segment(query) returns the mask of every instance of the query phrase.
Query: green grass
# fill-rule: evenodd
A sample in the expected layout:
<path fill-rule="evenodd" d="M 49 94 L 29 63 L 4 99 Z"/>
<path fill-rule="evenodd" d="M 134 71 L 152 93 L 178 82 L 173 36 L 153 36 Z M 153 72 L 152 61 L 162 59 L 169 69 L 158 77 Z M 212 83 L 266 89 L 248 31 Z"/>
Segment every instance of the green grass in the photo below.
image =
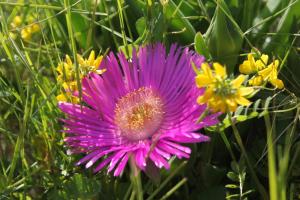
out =
<path fill-rule="evenodd" d="M 0 199 L 134 199 L 139 196 L 145 199 L 239 199 L 260 199 L 283 200 L 300 199 L 300 145 L 299 141 L 300 51 L 300 0 L 241 0 L 171 0 L 167 1 L 141 0 L 64 0 L 52 1 L 32 0 L 0 1 L 0 44 Z M 193 48 L 213 60 L 226 64 L 229 71 L 238 74 L 238 65 L 252 49 L 267 54 L 281 61 L 279 77 L 283 80 L 286 86 L 286 90 L 265 90 L 252 97 L 253 104 L 232 114 L 234 122 L 229 118 L 225 119 L 222 126 L 204 130 L 212 139 L 210 143 L 191 145 L 193 152 L 188 162 L 172 158 L 170 171 L 162 170 L 155 177 L 149 178 L 145 173 L 140 174 L 143 194 L 136 195 L 128 167 L 122 177 L 116 178 L 104 170 L 96 174 L 89 170 L 73 165 L 80 156 L 69 156 L 63 142 L 64 134 L 60 132 L 62 125 L 58 118 L 64 117 L 57 107 L 56 95 L 60 92 L 60 87 L 56 81 L 57 73 L 55 69 L 68 53 L 73 59 L 78 83 L 80 79 L 75 53 L 86 55 L 93 49 L 104 55 L 110 50 L 115 52 L 122 51 L 129 56 L 133 46 L 162 41 L 168 48 L 172 42 Z M 26 22 L 30 15 L 42 27 L 28 42 L 20 37 L 20 30 L 29 26 L 32 22 Z M 18 28 L 11 27 L 12 20 L 18 15 L 24 20 Z M 10 33 L 15 33 L 18 37 L 12 38 Z"/>

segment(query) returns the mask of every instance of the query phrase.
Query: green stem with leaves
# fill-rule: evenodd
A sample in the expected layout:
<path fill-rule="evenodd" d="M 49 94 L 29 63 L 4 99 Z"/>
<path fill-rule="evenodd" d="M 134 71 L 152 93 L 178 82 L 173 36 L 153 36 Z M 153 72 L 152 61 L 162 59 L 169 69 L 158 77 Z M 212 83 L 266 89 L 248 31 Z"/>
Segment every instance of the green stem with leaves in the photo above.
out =
<path fill-rule="evenodd" d="M 268 199 L 267 196 L 267 194 L 264 188 L 257 177 L 253 168 L 253 166 L 246 152 L 246 150 L 239 132 L 236 126 L 235 122 L 233 122 L 232 117 L 232 116 L 231 112 L 226 113 L 228 114 L 229 120 L 232 127 L 235 138 L 242 152 L 243 157 L 244 156 L 248 166 L 251 177 L 253 178 L 257 188 L 259 192 L 262 197 L 262 199 Z"/>

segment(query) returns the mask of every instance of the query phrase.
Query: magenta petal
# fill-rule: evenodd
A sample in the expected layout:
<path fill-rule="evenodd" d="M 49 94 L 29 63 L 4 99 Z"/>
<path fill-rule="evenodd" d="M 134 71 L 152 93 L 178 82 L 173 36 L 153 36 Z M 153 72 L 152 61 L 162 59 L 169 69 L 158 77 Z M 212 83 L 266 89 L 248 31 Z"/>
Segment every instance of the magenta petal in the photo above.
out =
<path fill-rule="evenodd" d="M 122 158 L 122 159 L 116 169 L 115 168 L 114 176 L 119 176 L 123 171 L 125 167 L 125 165 L 126 165 L 129 158 L 128 153 Z"/>
<path fill-rule="evenodd" d="M 108 158 L 102 161 L 93 171 L 95 173 L 99 171 L 103 168 L 110 162 L 112 158 L 110 158 L 112 157 Z"/>
<path fill-rule="evenodd" d="M 126 152 L 122 151 L 120 151 L 117 153 L 116 154 L 112 159 L 108 169 L 108 172 L 111 172 L 119 161 L 124 155 Z"/>
<path fill-rule="evenodd" d="M 169 163 L 161 156 L 154 151 L 153 150 L 150 154 L 150 157 L 151 159 L 158 168 L 165 167 L 167 169 L 171 168 L 170 167 Z"/>

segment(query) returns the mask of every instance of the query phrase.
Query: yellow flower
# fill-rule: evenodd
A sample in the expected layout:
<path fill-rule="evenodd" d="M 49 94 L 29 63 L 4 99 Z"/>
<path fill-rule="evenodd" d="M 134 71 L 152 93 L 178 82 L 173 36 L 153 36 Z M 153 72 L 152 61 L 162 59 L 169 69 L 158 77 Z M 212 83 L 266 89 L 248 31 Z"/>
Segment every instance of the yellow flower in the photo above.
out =
<path fill-rule="evenodd" d="M 281 89 L 284 87 L 283 81 L 277 78 L 278 74 L 278 69 L 279 61 L 277 60 L 273 61 L 272 63 L 268 65 L 268 55 L 263 54 L 258 60 L 255 60 L 252 54 L 250 53 L 247 58 L 239 67 L 240 72 L 244 74 L 251 74 L 255 73 L 253 77 L 249 80 L 249 85 L 254 86 L 260 86 L 267 82 L 269 82 L 275 87 Z"/>
<path fill-rule="evenodd" d="M 260 70 L 261 70 L 266 67 L 268 60 L 268 55 L 263 54 L 259 59 L 255 61 L 255 60 L 252 53 L 249 53 L 247 57 L 248 59 L 243 62 L 239 67 L 239 71 L 244 74 L 250 74 L 258 72 Z"/>
<path fill-rule="evenodd" d="M 10 25 L 11 25 L 12 28 L 15 28 L 21 25 L 22 21 L 21 17 L 17 15 L 18 16 L 15 16 L 13 20 Z"/>
<path fill-rule="evenodd" d="M 32 31 L 31 27 L 28 27 L 21 30 L 21 35 L 22 39 L 26 40 L 30 40 L 32 36 Z"/>
<path fill-rule="evenodd" d="M 36 33 L 37 32 L 40 30 L 40 25 L 36 23 L 32 24 L 31 27 L 32 33 Z"/>
<path fill-rule="evenodd" d="M 31 40 L 33 34 L 39 31 L 40 30 L 40 26 L 39 24 L 34 22 L 34 18 L 33 17 L 29 17 L 23 21 L 27 23 L 27 26 L 21 29 L 20 28 L 17 30 L 20 30 L 21 38 L 26 41 Z M 10 24 L 11 28 L 16 29 L 22 25 L 23 19 L 19 16 L 15 16 L 13 20 Z M 18 38 L 17 37 L 16 33 L 10 32 L 11 37 L 14 39 Z"/>
<path fill-rule="evenodd" d="M 213 71 L 207 63 L 203 63 L 201 66 L 201 72 L 197 75 L 195 79 L 196 81 L 196 85 L 200 88 L 204 88 L 206 89 L 203 95 L 198 97 L 197 102 L 200 104 L 207 104 L 210 109 L 214 112 L 225 112 L 229 111 L 234 112 L 237 108 L 238 105 L 247 106 L 251 104 L 251 103 L 246 97 L 255 91 L 252 87 L 247 87 L 241 86 L 247 77 L 243 75 L 239 75 L 236 79 L 232 79 L 227 76 L 226 68 L 221 65 L 222 64 L 217 63 L 213 63 Z"/>
<path fill-rule="evenodd" d="M 57 100 L 60 101 L 68 102 L 69 101 L 73 103 L 79 103 L 79 98 L 73 94 L 78 90 L 77 83 L 76 81 L 72 81 L 70 82 L 64 82 L 62 85 L 62 86 L 64 90 L 58 95 L 56 97 Z"/>
<path fill-rule="evenodd" d="M 275 60 L 264 69 L 258 72 L 258 75 L 262 76 L 263 80 L 268 81 L 275 87 L 280 89 L 284 88 L 284 86 L 283 81 L 277 78 L 278 72 L 277 70 L 279 65 L 279 61 L 277 60 Z"/>
<path fill-rule="evenodd" d="M 58 75 L 57 80 L 62 86 L 62 90 L 60 94 L 56 97 L 58 101 L 70 101 L 73 103 L 78 103 L 79 99 L 75 96 L 74 97 L 74 93 L 78 91 L 78 87 L 76 77 L 76 69 L 74 64 L 73 66 L 73 62 L 70 57 L 71 56 L 66 55 L 65 61 L 58 64 L 57 68 L 55 69 L 58 71 Z M 92 51 L 91 52 L 88 59 L 83 58 L 81 55 L 77 54 L 78 65 L 79 69 L 79 74 L 80 80 L 90 72 L 94 72 L 98 74 L 101 74 L 105 72 L 105 69 L 98 69 L 100 64 L 102 60 L 102 56 L 97 56 L 95 59 L 95 53 L 96 52 Z"/>
<path fill-rule="evenodd" d="M 249 85 L 254 86 L 261 86 L 264 82 L 263 77 L 259 75 L 257 75 L 253 77 L 248 81 Z"/>
<path fill-rule="evenodd" d="M 97 56 L 99 57 L 95 58 L 95 52 L 92 50 L 88 58 L 89 59 L 84 59 L 81 55 L 77 54 L 77 58 L 78 62 L 81 67 L 82 70 L 87 73 L 90 72 L 94 72 L 100 74 L 101 74 L 106 70 L 99 70 L 98 68 L 102 60 L 102 56 Z"/>
<path fill-rule="evenodd" d="M 57 70 L 59 74 L 57 78 L 58 81 L 62 83 L 65 82 L 69 82 L 74 80 L 75 78 L 75 69 L 73 69 L 73 63 L 71 59 L 67 54 L 66 57 L 65 62 L 60 62 L 56 69 Z"/>

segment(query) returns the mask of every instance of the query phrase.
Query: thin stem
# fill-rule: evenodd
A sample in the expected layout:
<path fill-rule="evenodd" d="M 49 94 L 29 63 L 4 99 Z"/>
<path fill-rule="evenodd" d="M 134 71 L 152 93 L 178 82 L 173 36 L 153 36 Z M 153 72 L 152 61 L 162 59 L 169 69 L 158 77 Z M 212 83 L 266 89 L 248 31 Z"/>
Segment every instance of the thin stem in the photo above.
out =
<path fill-rule="evenodd" d="M 74 59 L 75 71 L 75 76 L 78 89 L 79 93 L 79 98 L 81 101 L 82 97 L 82 89 L 80 75 L 79 70 L 79 66 L 77 60 L 77 52 L 76 43 L 74 37 L 72 22 L 70 6 L 70 4 L 69 0 L 64 0 L 64 5 L 67 10 L 66 14 L 65 14 L 67 25 L 67 29 L 69 34 L 69 38 L 71 43 L 71 47 Z"/>
<path fill-rule="evenodd" d="M 237 160 L 234 154 L 228 139 L 224 131 L 221 131 L 221 134 L 220 134 L 224 142 L 226 147 L 228 150 L 231 156 L 235 163 L 236 162 L 237 164 Z"/>
<path fill-rule="evenodd" d="M 250 174 L 254 180 L 256 184 L 258 190 L 261 195 L 262 195 L 263 199 L 268 199 L 267 196 L 267 194 L 261 183 L 259 181 L 252 166 L 253 166 L 246 152 L 246 150 L 244 146 L 238 130 L 235 124 L 232 120 L 232 115 L 229 111 L 228 114 L 230 123 L 232 126 L 233 132 L 237 142 L 247 163 L 250 173 Z"/>
<path fill-rule="evenodd" d="M 147 200 L 151 200 L 154 199 L 154 198 L 167 183 L 182 169 L 187 163 L 185 160 L 184 162 L 183 162 L 172 172 L 171 173 L 162 183 L 159 187 L 160 188 L 158 188 L 153 192 L 152 193 L 147 199 Z"/>
<path fill-rule="evenodd" d="M 143 192 L 141 180 L 140 171 L 137 167 L 133 159 L 133 157 L 132 156 L 130 160 L 131 174 L 131 179 L 133 187 L 133 191 L 136 195 L 136 199 L 139 200 L 143 200 Z"/>
<path fill-rule="evenodd" d="M 164 200 L 171 196 L 176 190 L 177 192 L 177 189 L 187 182 L 187 178 L 185 177 L 179 182 L 170 190 L 160 199 L 163 200 Z"/>
<path fill-rule="evenodd" d="M 127 200 L 129 198 L 130 194 L 131 194 L 134 193 L 130 191 L 132 191 L 133 186 L 132 182 L 128 188 L 127 192 L 125 193 L 124 200 Z M 130 193 L 130 192 L 131 192 L 131 193 Z"/>
<path fill-rule="evenodd" d="M 273 142 L 273 133 L 269 116 L 268 112 L 267 114 L 264 115 L 264 116 L 266 127 L 267 135 L 267 139 L 268 157 L 268 170 L 269 180 L 270 200 L 276 200 L 278 199 L 277 186 L 276 164 L 275 153 Z"/>

